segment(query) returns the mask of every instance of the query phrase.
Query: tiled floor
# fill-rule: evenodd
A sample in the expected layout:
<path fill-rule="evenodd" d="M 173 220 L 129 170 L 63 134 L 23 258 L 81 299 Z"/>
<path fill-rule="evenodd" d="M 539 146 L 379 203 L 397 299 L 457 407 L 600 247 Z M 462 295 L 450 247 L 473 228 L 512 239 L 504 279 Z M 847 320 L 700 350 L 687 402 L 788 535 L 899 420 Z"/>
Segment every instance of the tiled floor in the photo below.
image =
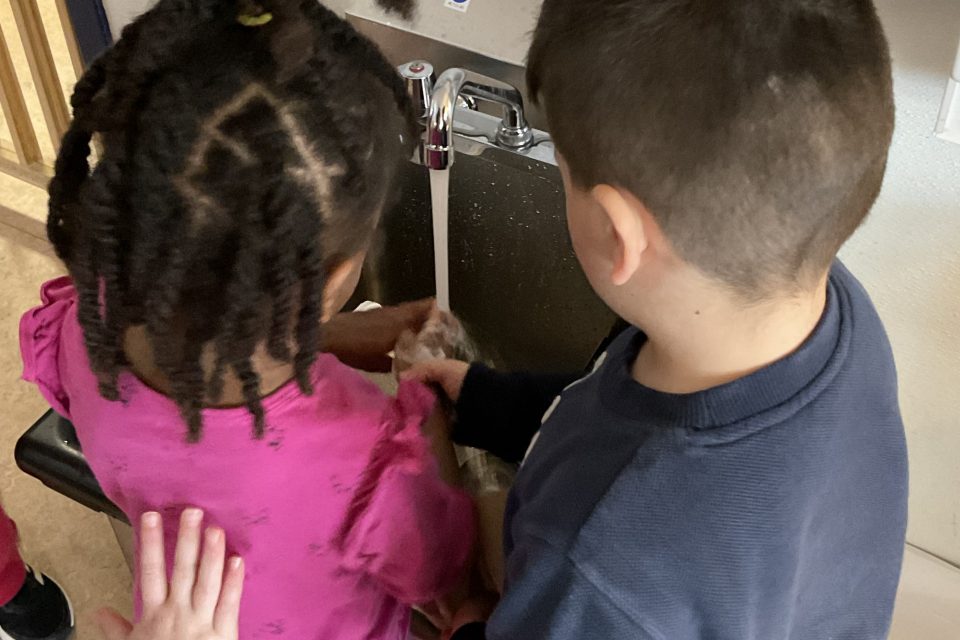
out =
<path fill-rule="evenodd" d="M 62 267 L 47 251 L 43 242 L 0 223 L 0 344 L 0 497 L 6 510 L 17 521 L 25 559 L 53 576 L 69 593 L 77 609 L 79 630 L 76 640 L 100 640 L 100 636 L 90 624 L 89 614 L 106 603 L 128 614 L 131 607 L 130 576 L 106 519 L 48 489 L 16 468 L 13 457 L 15 440 L 47 407 L 33 387 L 19 380 L 18 318 L 24 310 L 35 303 L 40 282 L 62 273 Z M 6 195 L 0 191 L 0 202 L 7 202 Z"/>
<path fill-rule="evenodd" d="M 906 550 L 890 640 L 958 640 L 960 636 L 960 570 L 916 548 L 908 546 Z"/>

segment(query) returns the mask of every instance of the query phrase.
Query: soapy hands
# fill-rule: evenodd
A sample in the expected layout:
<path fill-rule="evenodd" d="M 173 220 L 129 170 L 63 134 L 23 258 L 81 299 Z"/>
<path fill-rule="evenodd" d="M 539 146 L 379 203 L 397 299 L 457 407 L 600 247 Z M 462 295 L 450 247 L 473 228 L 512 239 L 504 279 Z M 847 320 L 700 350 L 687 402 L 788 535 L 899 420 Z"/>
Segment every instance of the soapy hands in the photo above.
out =
<path fill-rule="evenodd" d="M 463 327 L 453 314 L 434 307 L 424 323 L 419 329 L 407 329 L 399 336 L 394 349 L 394 371 L 400 373 L 418 363 L 450 358 L 467 349 L 467 339 Z"/>
<path fill-rule="evenodd" d="M 349 366 L 369 372 L 403 372 L 400 377 L 439 385 L 453 401 L 457 400 L 468 367 L 466 363 L 447 359 L 461 352 L 466 342 L 464 329 L 452 314 L 438 310 L 433 298 L 368 311 L 338 314 L 323 325 L 323 348 Z M 395 359 L 388 354 L 394 352 Z"/>
<path fill-rule="evenodd" d="M 215 527 L 208 528 L 203 535 L 203 549 L 201 555 L 201 525 L 204 514 L 198 509 L 187 509 L 182 513 L 172 576 L 168 586 L 165 568 L 162 521 L 158 513 L 147 513 L 142 516 L 140 542 L 140 575 L 143 612 L 140 622 L 133 626 L 114 610 L 104 609 L 97 613 L 97 621 L 106 640 L 237 640 L 239 611 L 244 575 L 243 561 L 235 556 L 225 563 L 225 546 L 224 531 Z"/>
<path fill-rule="evenodd" d="M 401 333 L 397 340 L 394 352 L 394 370 L 402 380 L 412 380 L 439 386 L 453 402 L 457 402 L 469 364 L 452 358 L 469 355 L 470 347 L 463 327 L 453 314 L 437 309 L 434 305 L 422 326 L 417 329 L 411 328 Z"/>

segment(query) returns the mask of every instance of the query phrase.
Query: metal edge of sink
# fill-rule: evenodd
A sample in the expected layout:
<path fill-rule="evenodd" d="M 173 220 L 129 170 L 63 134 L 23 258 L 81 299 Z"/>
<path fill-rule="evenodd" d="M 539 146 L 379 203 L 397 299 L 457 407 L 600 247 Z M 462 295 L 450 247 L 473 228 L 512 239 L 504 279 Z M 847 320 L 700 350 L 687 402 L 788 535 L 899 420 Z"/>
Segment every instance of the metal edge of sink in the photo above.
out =
<path fill-rule="evenodd" d="M 532 127 L 546 129 L 545 117 L 530 98 L 526 89 L 525 67 L 500 60 L 423 35 L 372 19 L 347 9 L 346 20 L 358 31 L 375 42 L 390 62 L 397 66 L 414 59 L 424 59 L 432 63 L 437 74 L 450 67 L 462 67 L 498 80 L 519 90 L 524 99 L 526 116 Z M 495 106 L 481 106 L 481 110 L 494 115 L 499 114 Z"/>
<path fill-rule="evenodd" d="M 451 306 L 475 342 L 481 359 L 501 368 L 549 371 L 578 371 L 615 321 L 615 316 L 595 294 L 582 271 L 571 244 L 565 221 L 565 198 L 559 169 L 553 164 L 493 147 L 485 147 L 479 155 L 459 153 L 450 175 L 449 256 Z M 371 300 L 390 305 L 435 294 L 429 176 L 426 169 L 411 162 L 400 170 L 399 203 L 384 215 L 378 241 L 368 255 L 359 286 L 350 304 Z"/>
<path fill-rule="evenodd" d="M 570 371 L 579 369 L 616 319 L 589 285 L 574 253 L 566 226 L 565 201 L 562 180 L 548 133 L 541 130 L 545 120 L 534 110 L 527 115 L 536 128 L 532 147 L 508 150 L 495 145 L 489 138 L 491 120 L 498 123 L 503 114 L 496 105 L 491 113 L 482 112 L 484 101 L 478 101 L 481 112 L 458 106 L 453 119 L 453 145 L 456 151 L 449 179 L 449 272 L 451 308 L 466 326 L 481 359 L 501 368 L 549 371 Z M 427 168 L 411 162 L 399 171 L 399 202 L 384 214 L 379 239 L 369 253 L 353 303 L 371 300 L 388 305 L 435 294 L 430 186 Z M 438 75 L 454 65 L 525 90 L 524 68 L 368 18 L 348 13 L 347 19 L 359 31 L 373 40 L 396 65 L 416 60 L 428 61 Z"/>

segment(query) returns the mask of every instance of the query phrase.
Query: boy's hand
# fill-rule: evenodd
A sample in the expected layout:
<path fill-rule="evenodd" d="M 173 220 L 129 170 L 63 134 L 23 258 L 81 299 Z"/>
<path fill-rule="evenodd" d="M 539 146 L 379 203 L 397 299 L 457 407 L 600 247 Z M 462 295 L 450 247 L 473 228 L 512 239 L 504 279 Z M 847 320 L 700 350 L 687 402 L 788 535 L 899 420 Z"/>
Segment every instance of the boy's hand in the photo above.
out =
<path fill-rule="evenodd" d="M 139 623 L 132 625 L 113 610 L 105 609 L 97 613 L 98 624 L 106 640 L 238 640 L 239 607 L 243 584 L 244 570 L 241 558 L 231 558 L 224 572 L 225 543 L 223 530 L 209 527 L 204 534 L 203 552 L 201 557 L 201 525 L 204 514 L 198 509 L 187 509 L 182 513 L 172 578 L 168 586 L 165 569 L 162 521 L 158 513 L 145 513 L 141 521 L 140 558 L 143 613 Z"/>
<path fill-rule="evenodd" d="M 419 333 L 424 324 L 430 317 L 437 305 L 433 298 L 362 312 L 347 312 L 338 314 L 323 324 L 322 332 L 323 349 L 336 356 L 348 366 L 371 372 L 390 372 L 392 367 L 392 360 L 387 354 L 391 352 L 399 338 L 406 332 Z"/>
<path fill-rule="evenodd" d="M 469 363 L 456 360 L 445 359 L 428 361 L 417 363 L 401 374 L 401 380 L 415 380 L 422 383 L 438 385 L 454 404 L 459 400 L 465 378 L 470 367 Z"/>

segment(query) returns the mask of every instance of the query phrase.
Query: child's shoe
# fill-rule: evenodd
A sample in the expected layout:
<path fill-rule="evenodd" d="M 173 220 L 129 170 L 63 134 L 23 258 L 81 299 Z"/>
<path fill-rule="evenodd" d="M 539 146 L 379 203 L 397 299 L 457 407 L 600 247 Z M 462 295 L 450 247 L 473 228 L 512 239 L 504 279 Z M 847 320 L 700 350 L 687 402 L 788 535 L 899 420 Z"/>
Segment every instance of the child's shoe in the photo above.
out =
<path fill-rule="evenodd" d="M 25 583 L 11 601 L 0 608 L 0 640 L 67 640 L 74 633 L 74 615 L 72 607 L 64 591 L 49 577 L 28 567 Z"/>

